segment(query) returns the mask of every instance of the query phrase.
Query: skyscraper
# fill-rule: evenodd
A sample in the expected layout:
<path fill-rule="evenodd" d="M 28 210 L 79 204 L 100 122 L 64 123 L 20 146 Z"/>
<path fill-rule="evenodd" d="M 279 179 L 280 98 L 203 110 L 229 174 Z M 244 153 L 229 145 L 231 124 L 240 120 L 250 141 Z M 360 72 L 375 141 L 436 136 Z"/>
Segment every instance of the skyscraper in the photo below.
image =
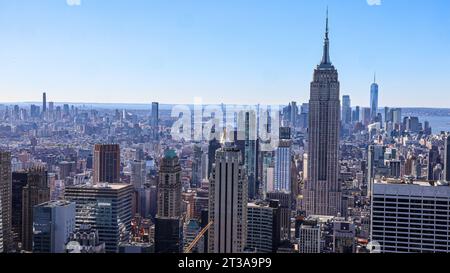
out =
<path fill-rule="evenodd" d="M 367 196 L 371 196 L 373 188 L 373 183 L 375 178 L 380 176 L 379 172 L 379 168 L 385 166 L 385 162 L 384 154 L 385 156 L 386 147 L 382 145 L 371 145 L 368 147 L 367 172 Z"/>
<path fill-rule="evenodd" d="M 445 139 L 445 143 L 444 150 L 445 148 L 444 157 L 444 169 L 445 171 L 444 180 L 450 182 L 450 134 L 447 134 L 446 138 Z"/>
<path fill-rule="evenodd" d="M 3 233 L 2 216 L 2 206 L 0 206 L 0 253 L 3 253 L 4 251 L 4 246 Z M 1 196 L 0 198 L 0 203 L 1 201 Z"/>
<path fill-rule="evenodd" d="M 120 148 L 118 144 L 96 144 L 94 148 L 94 183 L 100 183 L 104 182 L 113 183 L 118 183 L 120 180 Z"/>
<path fill-rule="evenodd" d="M 71 232 L 75 231 L 75 203 L 66 201 L 52 201 L 40 204 L 34 207 L 33 220 L 33 253 L 65 253 L 65 247 L 69 240 Z"/>
<path fill-rule="evenodd" d="M 65 200 L 76 203 L 76 228 L 79 229 L 84 225 L 89 225 L 94 229 L 98 231 L 100 241 L 105 243 L 106 247 L 106 252 L 110 253 L 114 253 L 118 252 L 119 242 L 128 242 L 130 238 L 132 214 L 132 202 L 133 186 L 129 184 L 123 184 L 117 183 L 111 184 L 99 183 L 94 185 L 88 184 L 84 184 L 66 187 L 64 195 Z"/>
<path fill-rule="evenodd" d="M 202 146 L 199 144 L 194 144 L 193 149 L 192 171 L 191 187 L 199 188 L 201 186 L 203 167 L 202 161 L 203 157 L 203 153 Z"/>
<path fill-rule="evenodd" d="M 243 128 L 244 130 L 239 132 L 238 141 L 243 140 L 244 146 L 243 151 L 243 162 L 245 167 L 246 173 L 248 180 L 248 190 L 249 198 L 252 199 L 256 198 L 258 188 L 257 183 L 257 148 L 258 144 L 257 139 L 257 119 L 255 111 L 241 111 L 239 114 L 240 125 L 239 128 Z"/>
<path fill-rule="evenodd" d="M 311 84 L 311 89 L 309 107 L 309 130 L 308 135 L 309 139 L 308 172 L 309 177 L 306 183 L 305 199 L 305 207 L 307 214 L 326 215 L 334 216 L 341 212 L 341 188 L 338 179 L 338 162 L 340 111 L 340 84 L 338 80 L 338 72 L 332 64 L 330 59 L 329 48 L 328 13 L 327 11 L 326 30 L 322 62 L 317 67 L 314 72 L 314 78 Z"/>
<path fill-rule="evenodd" d="M 346 95 L 343 96 L 342 113 L 342 120 L 343 124 L 350 124 L 352 121 L 352 114 L 351 101 L 350 96 Z"/>
<path fill-rule="evenodd" d="M 209 231 L 208 242 L 209 253 L 241 253 L 244 249 L 247 237 L 247 202 L 248 198 L 247 187 L 247 180 L 242 162 L 240 150 L 234 147 L 227 146 L 216 151 L 216 158 L 210 183 L 209 194 L 209 220 L 214 222 Z"/>
<path fill-rule="evenodd" d="M 158 192 L 158 217 L 181 217 L 181 193 L 182 189 L 181 180 L 181 167 L 179 161 L 179 159 L 174 150 L 167 150 L 164 156 L 161 160 L 159 175 Z"/>
<path fill-rule="evenodd" d="M 47 111 L 47 103 L 46 96 L 46 92 L 43 92 L 43 101 L 42 108 L 42 112 L 44 115 Z"/>
<path fill-rule="evenodd" d="M 292 154 L 291 156 L 292 150 L 292 141 L 290 135 L 290 129 L 287 135 L 280 134 L 280 139 L 279 144 L 275 152 L 275 164 L 274 190 L 276 191 L 291 192 L 291 170 Z"/>
<path fill-rule="evenodd" d="M 50 189 L 48 185 L 48 175 L 46 170 L 42 167 L 37 167 L 29 171 L 28 176 L 28 181 L 27 185 L 23 188 L 22 213 L 22 248 L 27 251 L 32 251 L 33 227 L 33 210 L 34 206 L 41 204 L 50 200 Z"/>
<path fill-rule="evenodd" d="M 1 209 L 0 222 L 0 232 L 2 236 L 3 242 L 3 250 L 8 251 L 11 249 L 12 245 L 11 223 L 12 211 L 12 184 L 11 161 L 11 153 L 7 152 L 0 151 L 0 205 Z"/>
<path fill-rule="evenodd" d="M 182 235 L 183 227 L 181 217 L 181 205 L 182 201 L 181 196 L 182 189 L 181 178 L 181 167 L 179 161 L 179 159 L 174 150 L 167 150 L 164 156 L 161 160 L 159 173 L 157 213 L 155 221 L 155 252 L 160 253 L 177 253 L 182 252 L 183 246 L 183 239 Z"/>
<path fill-rule="evenodd" d="M 159 123 L 159 103 L 157 102 L 152 102 L 151 116 L 150 125 L 153 127 L 158 127 Z"/>
<path fill-rule="evenodd" d="M 213 165 L 215 162 L 215 158 L 216 152 L 221 146 L 220 141 L 216 136 L 209 141 L 208 150 L 208 177 L 206 178 L 210 179 L 210 175 L 212 174 L 213 170 Z M 211 131 L 212 136 L 213 135 L 217 135 L 215 131 L 219 129 L 216 129 L 214 126 Z"/>
<path fill-rule="evenodd" d="M 360 113 L 361 111 L 360 106 L 356 106 L 354 111 L 352 113 L 352 122 L 356 122 L 355 123 L 360 121 Z"/>
<path fill-rule="evenodd" d="M 152 105 L 151 114 L 150 127 L 151 125 L 152 136 L 154 140 L 158 140 L 159 138 L 159 103 L 157 102 L 153 102 Z"/>
<path fill-rule="evenodd" d="M 435 167 L 441 164 L 441 160 L 439 152 L 439 148 L 435 145 L 433 145 L 429 151 L 428 154 L 428 175 L 427 177 L 429 181 L 436 181 L 440 179 L 438 176 L 437 178 L 434 172 L 435 168 Z"/>
<path fill-rule="evenodd" d="M 12 235 L 14 246 L 15 247 L 19 246 L 17 245 L 22 242 L 22 218 L 23 208 L 22 210 L 23 202 L 23 188 L 27 185 L 28 181 L 28 171 L 21 171 L 19 172 L 13 172 L 12 175 L 12 215 L 11 219 L 12 225 Z"/>
<path fill-rule="evenodd" d="M 131 182 L 136 190 L 142 189 L 146 181 L 146 162 L 143 160 L 135 160 L 130 163 L 131 167 Z"/>
<path fill-rule="evenodd" d="M 298 107 L 296 102 L 293 101 L 290 105 L 291 107 L 291 113 L 290 118 L 291 126 L 295 128 L 297 124 L 298 111 Z"/>
<path fill-rule="evenodd" d="M 370 97 L 370 117 L 371 121 L 375 121 L 373 120 L 377 117 L 378 105 L 378 93 L 379 87 L 377 83 L 376 82 L 376 75 L 374 78 L 374 81 L 371 86 Z"/>

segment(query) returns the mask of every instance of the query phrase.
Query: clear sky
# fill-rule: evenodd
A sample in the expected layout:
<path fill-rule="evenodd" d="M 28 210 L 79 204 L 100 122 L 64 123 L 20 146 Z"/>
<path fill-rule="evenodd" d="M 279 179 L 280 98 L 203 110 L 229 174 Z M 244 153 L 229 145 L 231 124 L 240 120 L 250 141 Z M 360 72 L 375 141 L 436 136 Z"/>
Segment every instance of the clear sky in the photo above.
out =
<path fill-rule="evenodd" d="M 450 1 L 444 0 L 119 0 L 0 0 L 0 102 L 40 101 L 42 91 L 46 91 L 49 102 L 108 102 L 149 103 L 154 100 L 163 103 L 194 103 L 194 97 L 201 97 L 205 103 L 270 104 L 285 104 L 291 101 L 306 102 L 309 98 L 309 87 L 314 67 L 321 61 L 326 5 L 330 10 L 331 60 L 340 73 L 341 93 L 351 95 L 353 105 L 368 105 L 370 85 L 375 71 L 380 88 L 380 106 L 450 107 Z"/>

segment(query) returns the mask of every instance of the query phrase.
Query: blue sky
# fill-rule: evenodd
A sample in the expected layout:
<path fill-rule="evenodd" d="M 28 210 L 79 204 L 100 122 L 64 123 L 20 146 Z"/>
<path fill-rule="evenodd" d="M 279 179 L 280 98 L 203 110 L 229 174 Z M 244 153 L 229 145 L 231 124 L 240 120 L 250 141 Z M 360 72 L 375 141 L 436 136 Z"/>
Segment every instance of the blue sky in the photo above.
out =
<path fill-rule="evenodd" d="M 205 103 L 258 103 L 277 104 L 291 101 L 306 102 L 309 98 L 309 86 L 314 68 L 321 59 L 326 5 L 330 10 L 331 59 L 340 73 L 341 93 L 351 95 L 353 105 L 368 105 L 370 85 L 375 71 L 380 85 L 380 105 L 397 106 L 450 107 L 450 89 L 448 82 L 450 75 L 450 0 L 381 0 L 379 5 L 369 5 L 366 0 L 81 0 L 79 5 L 68 5 L 67 1 L 75 3 L 80 0 L 0 0 L 0 102 L 39 101 L 43 90 L 50 100 L 58 102 L 111 102 L 148 103 L 155 100 L 164 103 L 192 103 L 195 97 L 201 97 Z"/>

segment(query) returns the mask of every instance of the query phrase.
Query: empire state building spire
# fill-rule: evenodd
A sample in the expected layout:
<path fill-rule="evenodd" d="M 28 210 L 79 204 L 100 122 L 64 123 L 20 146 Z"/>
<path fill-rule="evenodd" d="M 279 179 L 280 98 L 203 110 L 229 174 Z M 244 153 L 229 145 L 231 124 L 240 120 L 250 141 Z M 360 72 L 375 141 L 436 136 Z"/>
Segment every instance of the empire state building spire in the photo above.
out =
<path fill-rule="evenodd" d="M 326 22 L 326 26 L 325 37 L 324 42 L 323 55 L 321 63 L 319 67 L 322 68 L 331 68 L 332 66 L 329 50 L 329 24 L 328 13 L 328 9 L 327 7 Z"/>

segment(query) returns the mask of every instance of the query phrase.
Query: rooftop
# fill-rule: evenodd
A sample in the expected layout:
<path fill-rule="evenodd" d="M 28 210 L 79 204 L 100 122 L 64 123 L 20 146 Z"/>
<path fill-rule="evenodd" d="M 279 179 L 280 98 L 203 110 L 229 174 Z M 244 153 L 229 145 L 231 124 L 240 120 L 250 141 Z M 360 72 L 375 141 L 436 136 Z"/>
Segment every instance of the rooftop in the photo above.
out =
<path fill-rule="evenodd" d="M 69 205 L 73 203 L 73 202 L 68 201 L 64 200 L 58 200 L 54 201 L 51 201 L 40 204 L 35 207 L 61 207 Z"/>
<path fill-rule="evenodd" d="M 83 184 L 71 186 L 69 187 L 76 188 L 97 189 L 108 189 L 119 190 L 130 186 L 130 184 L 120 183 L 108 183 L 104 182 L 106 183 L 88 184 Z"/>
<path fill-rule="evenodd" d="M 397 179 L 390 178 L 386 179 L 377 179 L 375 180 L 375 184 L 381 184 L 402 185 L 414 185 L 426 187 L 443 186 L 449 186 L 449 182 L 443 181 L 434 182 L 419 180 L 413 180 Z"/>

